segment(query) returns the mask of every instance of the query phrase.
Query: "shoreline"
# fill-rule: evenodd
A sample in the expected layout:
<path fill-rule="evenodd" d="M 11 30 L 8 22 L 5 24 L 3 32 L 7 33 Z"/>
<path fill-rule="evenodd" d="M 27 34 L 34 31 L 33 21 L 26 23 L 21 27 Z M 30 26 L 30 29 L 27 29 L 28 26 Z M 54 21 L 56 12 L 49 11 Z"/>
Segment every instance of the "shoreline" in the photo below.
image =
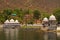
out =
<path fill-rule="evenodd" d="M 26 28 L 28 27 L 24 28 L 22 25 L 21 29 L 27 29 L 31 30 L 29 29 L 35 30 L 47 32 L 60 32 L 60 30 L 48 30 L 48 27 L 44 28 L 43 27 L 39 27 L 39 26 L 35 28 L 36 27 Z M 3 29 L 3 25 L 0 25 L 0 31 L 4 30 Z"/>

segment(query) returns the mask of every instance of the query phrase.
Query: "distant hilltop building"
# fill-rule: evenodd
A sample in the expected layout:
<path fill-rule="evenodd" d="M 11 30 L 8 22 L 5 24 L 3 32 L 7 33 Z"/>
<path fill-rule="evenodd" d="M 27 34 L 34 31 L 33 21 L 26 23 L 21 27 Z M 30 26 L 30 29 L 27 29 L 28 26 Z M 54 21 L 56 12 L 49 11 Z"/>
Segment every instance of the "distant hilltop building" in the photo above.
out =
<path fill-rule="evenodd" d="M 43 11 L 50 12 L 51 12 L 56 8 L 60 8 L 60 0 L 0 0 L 0 10 L 2 10 L 8 8 L 14 9 L 15 8 L 20 8 L 27 9 L 25 8 L 34 9 L 39 9 Z"/>

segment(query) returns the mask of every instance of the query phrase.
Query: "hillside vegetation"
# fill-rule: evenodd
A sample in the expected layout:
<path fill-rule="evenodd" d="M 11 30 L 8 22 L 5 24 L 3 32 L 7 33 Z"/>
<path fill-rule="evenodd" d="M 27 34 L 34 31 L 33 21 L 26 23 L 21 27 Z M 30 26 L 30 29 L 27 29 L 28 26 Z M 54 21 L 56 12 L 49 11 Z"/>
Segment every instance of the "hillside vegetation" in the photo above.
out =
<path fill-rule="evenodd" d="M 27 8 L 32 9 L 38 9 L 42 11 L 46 11 L 46 12 L 50 13 L 56 8 L 60 8 L 60 0 L 0 0 L 0 10 L 8 8 L 14 9 L 15 8 L 23 8 L 23 9 Z"/>

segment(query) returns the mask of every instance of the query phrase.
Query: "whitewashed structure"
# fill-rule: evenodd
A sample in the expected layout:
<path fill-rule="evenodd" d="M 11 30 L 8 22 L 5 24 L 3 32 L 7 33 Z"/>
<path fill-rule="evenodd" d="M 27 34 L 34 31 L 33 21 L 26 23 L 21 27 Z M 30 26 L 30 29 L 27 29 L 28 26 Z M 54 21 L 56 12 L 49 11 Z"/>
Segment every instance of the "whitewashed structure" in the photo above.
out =
<path fill-rule="evenodd" d="M 43 26 L 44 27 L 48 27 L 48 18 L 45 17 L 42 22 Z"/>
<path fill-rule="evenodd" d="M 45 17 L 42 22 L 43 26 L 44 27 L 48 27 L 48 30 L 57 30 L 57 26 L 56 17 L 53 15 L 52 14 L 49 18 L 49 21 L 48 18 Z"/>
<path fill-rule="evenodd" d="M 15 22 L 12 18 L 9 22 L 9 20 L 7 20 L 4 22 L 4 26 L 2 27 L 4 27 L 4 31 L 6 35 L 6 40 L 18 40 L 18 35 L 20 24 L 17 19 L 16 21 L 15 19 Z"/>
<path fill-rule="evenodd" d="M 49 20 L 54 20 L 52 21 L 56 20 L 56 17 L 53 15 L 52 14 L 49 18 Z"/>
<path fill-rule="evenodd" d="M 45 17 L 43 20 L 43 22 L 48 22 L 48 18 Z"/>
<path fill-rule="evenodd" d="M 20 25 L 18 21 L 19 20 L 15 20 L 15 22 L 12 18 L 9 22 L 9 20 L 7 20 L 4 22 L 4 26 L 2 27 L 7 28 L 13 28 L 21 26 Z"/>
<path fill-rule="evenodd" d="M 49 25 L 48 29 L 51 30 L 56 30 L 57 28 L 57 26 L 56 17 L 53 15 L 52 14 L 49 18 Z"/>

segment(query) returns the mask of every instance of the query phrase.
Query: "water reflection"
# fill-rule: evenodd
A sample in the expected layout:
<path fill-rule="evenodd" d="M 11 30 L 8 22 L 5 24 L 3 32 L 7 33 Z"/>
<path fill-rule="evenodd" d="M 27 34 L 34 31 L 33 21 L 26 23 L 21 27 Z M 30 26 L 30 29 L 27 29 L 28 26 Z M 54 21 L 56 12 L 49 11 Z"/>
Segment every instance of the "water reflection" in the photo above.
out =
<path fill-rule="evenodd" d="M 57 36 L 55 32 L 48 32 L 47 36 L 48 34 L 48 40 L 56 40 Z"/>
<path fill-rule="evenodd" d="M 44 40 L 48 40 L 48 36 L 46 32 L 44 34 Z"/>
<path fill-rule="evenodd" d="M 30 30 L 26 30 L 26 29 L 20 29 L 20 31 L 18 29 L 4 29 L 5 30 L 4 33 L 5 33 L 5 37 L 3 37 L 3 32 L 0 32 L 0 40 L 4 39 L 4 38 L 6 38 L 6 40 L 60 40 L 60 32 L 42 32 L 40 31 L 40 32 L 36 32 L 37 29 L 36 30 L 31 30 L 31 29 Z M 19 32 L 18 32 L 19 31 Z M 1 38 L 2 38 L 2 39 Z"/>
<path fill-rule="evenodd" d="M 57 32 L 57 40 L 60 40 L 60 32 Z"/>
<path fill-rule="evenodd" d="M 4 29 L 5 34 L 6 36 L 6 40 L 18 40 L 18 29 Z"/>
<path fill-rule="evenodd" d="M 56 40 L 57 38 L 56 32 L 47 32 L 46 34 L 45 32 L 44 39 L 45 40 Z"/>

